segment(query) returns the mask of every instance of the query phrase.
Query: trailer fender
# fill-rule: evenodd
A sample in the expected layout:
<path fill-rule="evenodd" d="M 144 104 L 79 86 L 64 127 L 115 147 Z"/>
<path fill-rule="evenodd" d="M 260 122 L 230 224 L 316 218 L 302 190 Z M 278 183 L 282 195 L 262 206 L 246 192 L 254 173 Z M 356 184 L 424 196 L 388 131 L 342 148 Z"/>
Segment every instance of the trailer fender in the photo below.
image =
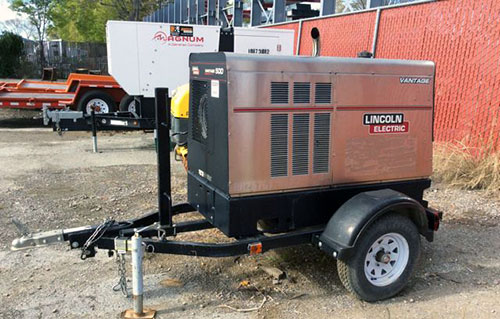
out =
<path fill-rule="evenodd" d="M 428 221 L 425 209 L 420 203 L 404 194 L 390 189 L 384 189 L 380 190 L 360 193 L 354 196 L 344 203 L 333 215 L 330 219 L 324 231 L 317 239 L 317 244 L 319 248 L 337 259 L 343 259 L 349 256 L 353 249 L 355 249 L 357 240 L 362 234 L 365 229 L 377 219 L 383 215 L 389 213 L 394 213 L 406 216 L 414 222 L 420 233 L 430 239 L 428 236 L 432 237 L 432 233 L 429 235 Z"/>

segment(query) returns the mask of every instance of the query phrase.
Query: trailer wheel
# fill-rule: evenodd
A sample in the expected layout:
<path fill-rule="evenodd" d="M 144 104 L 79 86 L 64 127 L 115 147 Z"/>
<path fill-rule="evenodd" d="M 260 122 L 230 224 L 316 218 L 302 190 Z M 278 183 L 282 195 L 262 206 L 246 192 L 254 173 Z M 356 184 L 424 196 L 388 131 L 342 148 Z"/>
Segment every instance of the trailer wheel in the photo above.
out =
<path fill-rule="evenodd" d="M 115 111 L 115 103 L 112 97 L 106 93 L 98 90 L 94 90 L 85 93 L 80 99 L 78 103 L 77 109 L 87 114 L 91 114 L 91 107 L 94 106 L 96 107 L 95 113 L 109 113 Z"/>
<path fill-rule="evenodd" d="M 409 279 L 420 254 L 420 240 L 419 233 L 414 223 L 406 217 L 391 214 L 383 217 L 373 223 L 358 239 L 354 254 L 345 260 L 338 260 L 337 265 L 339 277 L 345 288 L 365 301 L 374 301 L 386 299 L 395 295 L 405 287 Z"/>
<path fill-rule="evenodd" d="M 127 93 L 121 100 L 119 106 L 119 110 L 122 112 L 127 112 L 136 113 L 137 111 L 137 105 L 134 96 L 129 96 Z"/>

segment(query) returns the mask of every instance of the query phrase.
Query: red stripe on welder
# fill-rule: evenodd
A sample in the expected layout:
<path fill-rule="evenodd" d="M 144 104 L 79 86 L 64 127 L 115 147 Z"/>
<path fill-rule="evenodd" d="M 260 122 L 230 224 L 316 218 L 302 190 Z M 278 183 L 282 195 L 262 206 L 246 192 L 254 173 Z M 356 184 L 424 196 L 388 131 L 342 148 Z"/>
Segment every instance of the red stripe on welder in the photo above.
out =
<path fill-rule="evenodd" d="M 360 110 L 364 111 L 375 110 L 395 110 L 422 109 L 432 109 L 432 106 L 375 106 L 371 107 L 361 106 L 340 106 L 336 108 L 338 109 L 337 110 L 343 111 L 344 110 Z"/>
<path fill-rule="evenodd" d="M 234 112 L 268 112 L 291 111 L 333 111 L 333 107 L 276 107 L 270 107 L 266 108 L 234 108 Z M 361 106 L 342 106 L 337 108 L 337 110 L 342 111 L 355 111 L 386 110 L 406 110 L 417 109 L 419 110 L 432 109 L 432 106 L 375 106 L 371 107 Z"/>
<path fill-rule="evenodd" d="M 306 107 L 298 108 L 290 107 L 286 108 L 282 107 L 271 107 L 269 108 L 236 108 L 235 107 L 234 112 L 270 112 L 291 111 L 333 111 L 333 107 Z"/>

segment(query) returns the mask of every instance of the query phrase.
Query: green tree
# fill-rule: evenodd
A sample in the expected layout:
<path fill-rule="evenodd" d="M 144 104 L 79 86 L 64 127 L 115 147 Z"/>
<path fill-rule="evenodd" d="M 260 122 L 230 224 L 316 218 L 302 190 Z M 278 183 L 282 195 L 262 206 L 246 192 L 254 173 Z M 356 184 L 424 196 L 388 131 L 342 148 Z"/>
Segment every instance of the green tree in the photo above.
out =
<path fill-rule="evenodd" d="M 11 77 L 15 76 L 20 65 L 20 61 L 24 46 L 23 40 L 20 36 L 15 34 L 11 32 L 4 32 L 0 37 L 0 77 Z"/>
<path fill-rule="evenodd" d="M 30 23 L 35 27 L 36 31 L 36 39 L 39 43 L 40 65 L 42 72 L 45 65 L 44 51 L 44 47 L 43 42 L 45 40 L 47 33 L 47 29 L 50 23 L 50 17 L 51 11 L 53 4 L 53 0 L 10 0 L 11 5 L 11 9 L 18 12 L 23 13 L 27 16 Z"/>
<path fill-rule="evenodd" d="M 106 42 L 105 30 L 106 20 L 119 18 L 116 12 L 112 7 L 103 6 L 98 0 L 56 0 L 51 13 L 51 18 L 52 24 L 49 30 L 49 35 L 53 38 L 59 38 L 67 41 L 82 42 Z"/>
<path fill-rule="evenodd" d="M 139 21 L 143 18 L 142 17 L 152 12 L 161 4 L 161 0 L 102 0 L 99 2 L 105 6 L 109 6 L 114 7 L 116 11 L 120 20 Z"/>
<path fill-rule="evenodd" d="M 106 41 L 105 27 L 107 20 L 127 20 L 136 21 L 155 10 L 159 4 L 157 0 L 58 0 L 54 0 L 54 6 L 51 12 L 51 16 L 52 24 L 49 30 L 49 36 L 56 38 L 60 38 L 67 41 L 104 42 Z"/>

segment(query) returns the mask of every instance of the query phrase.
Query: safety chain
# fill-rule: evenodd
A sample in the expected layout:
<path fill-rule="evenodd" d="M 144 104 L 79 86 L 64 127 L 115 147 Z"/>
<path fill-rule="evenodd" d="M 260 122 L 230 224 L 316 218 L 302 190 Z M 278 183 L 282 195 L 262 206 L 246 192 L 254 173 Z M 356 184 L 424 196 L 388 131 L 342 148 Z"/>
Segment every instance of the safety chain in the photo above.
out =
<path fill-rule="evenodd" d="M 116 261 L 118 268 L 118 272 L 119 280 L 117 284 L 113 287 L 113 291 L 120 291 L 127 297 L 129 297 L 127 285 L 126 273 L 125 260 L 125 253 L 120 253 L 117 251 L 115 251 L 116 257 Z"/>
<path fill-rule="evenodd" d="M 95 243 L 105 234 L 109 227 L 113 225 L 115 221 L 111 219 L 107 219 L 109 220 L 106 220 L 95 229 L 94 233 L 90 236 L 82 247 L 81 252 L 80 259 L 85 260 L 89 252 L 89 247 L 90 247 Z"/>

